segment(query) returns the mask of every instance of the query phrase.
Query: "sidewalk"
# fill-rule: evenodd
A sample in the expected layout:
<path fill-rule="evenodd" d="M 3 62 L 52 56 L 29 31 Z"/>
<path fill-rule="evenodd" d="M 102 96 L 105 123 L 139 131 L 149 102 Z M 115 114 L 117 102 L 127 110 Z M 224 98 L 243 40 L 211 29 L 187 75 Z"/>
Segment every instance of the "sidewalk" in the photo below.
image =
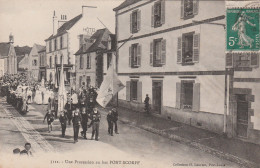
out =
<path fill-rule="evenodd" d="M 226 138 L 221 135 L 205 130 L 194 127 L 184 124 L 154 116 L 143 113 L 133 111 L 120 107 L 118 108 L 119 116 L 119 121 L 126 124 L 146 130 L 173 140 L 187 145 L 206 152 L 216 156 L 239 164 L 243 167 L 249 168 L 253 167 L 260 167 L 260 146 L 252 143 L 247 142 L 237 139 L 232 139 Z M 105 112 L 108 110 L 100 108 L 101 112 Z M 120 133 L 120 127 L 119 130 Z"/>

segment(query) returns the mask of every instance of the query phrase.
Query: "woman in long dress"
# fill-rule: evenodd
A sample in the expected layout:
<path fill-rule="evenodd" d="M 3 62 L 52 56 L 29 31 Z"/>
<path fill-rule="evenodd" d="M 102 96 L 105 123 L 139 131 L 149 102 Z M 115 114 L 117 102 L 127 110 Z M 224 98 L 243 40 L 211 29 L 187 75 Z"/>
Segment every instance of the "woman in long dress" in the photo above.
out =
<path fill-rule="evenodd" d="M 36 90 L 36 92 L 34 100 L 36 104 L 42 104 L 42 90 L 41 92 L 38 88 L 38 90 Z"/>

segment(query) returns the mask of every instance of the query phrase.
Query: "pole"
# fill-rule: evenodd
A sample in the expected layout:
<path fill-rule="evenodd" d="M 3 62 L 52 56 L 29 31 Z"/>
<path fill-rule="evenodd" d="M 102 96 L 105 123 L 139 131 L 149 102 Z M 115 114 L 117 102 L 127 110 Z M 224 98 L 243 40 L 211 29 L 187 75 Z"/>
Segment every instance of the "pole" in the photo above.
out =
<path fill-rule="evenodd" d="M 224 134 L 226 134 L 227 120 L 227 74 L 228 70 L 229 69 L 225 68 L 225 90 L 224 105 L 224 126 L 223 130 Z"/>

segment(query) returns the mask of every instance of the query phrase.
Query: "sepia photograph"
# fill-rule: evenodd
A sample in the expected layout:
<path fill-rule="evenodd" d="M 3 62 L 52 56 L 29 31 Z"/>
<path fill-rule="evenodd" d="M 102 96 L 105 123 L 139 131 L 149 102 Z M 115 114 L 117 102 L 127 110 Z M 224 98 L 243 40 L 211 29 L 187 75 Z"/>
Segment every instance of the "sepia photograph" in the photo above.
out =
<path fill-rule="evenodd" d="M 260 0 L 255 0 L 0 0 L 0 168 L 205 168 L 260 168 L 260 39 Z"/>

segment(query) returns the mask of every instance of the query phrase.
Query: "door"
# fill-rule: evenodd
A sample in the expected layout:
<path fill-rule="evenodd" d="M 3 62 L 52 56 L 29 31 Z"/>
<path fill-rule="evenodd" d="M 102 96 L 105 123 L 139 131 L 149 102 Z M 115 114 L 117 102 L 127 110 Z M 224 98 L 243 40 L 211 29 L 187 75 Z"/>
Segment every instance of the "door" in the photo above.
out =
<path fill-rule="evenodd" d="M 246 99 L 246 95 L 244 94 L 238 94 L 237 97 L 237 135 L 238 137 L 242 137 L 247 138 L 248 122 L 248 101 Z"/>
<path fill-rule="evenodd" d="M 153 95 L 152 94 L 153 99 L 152 103 L 153 107 L 153 111 L 156 113 L 161 114 L 162 97 L 162 81 L 153 81 L 152 93 Z"/>

